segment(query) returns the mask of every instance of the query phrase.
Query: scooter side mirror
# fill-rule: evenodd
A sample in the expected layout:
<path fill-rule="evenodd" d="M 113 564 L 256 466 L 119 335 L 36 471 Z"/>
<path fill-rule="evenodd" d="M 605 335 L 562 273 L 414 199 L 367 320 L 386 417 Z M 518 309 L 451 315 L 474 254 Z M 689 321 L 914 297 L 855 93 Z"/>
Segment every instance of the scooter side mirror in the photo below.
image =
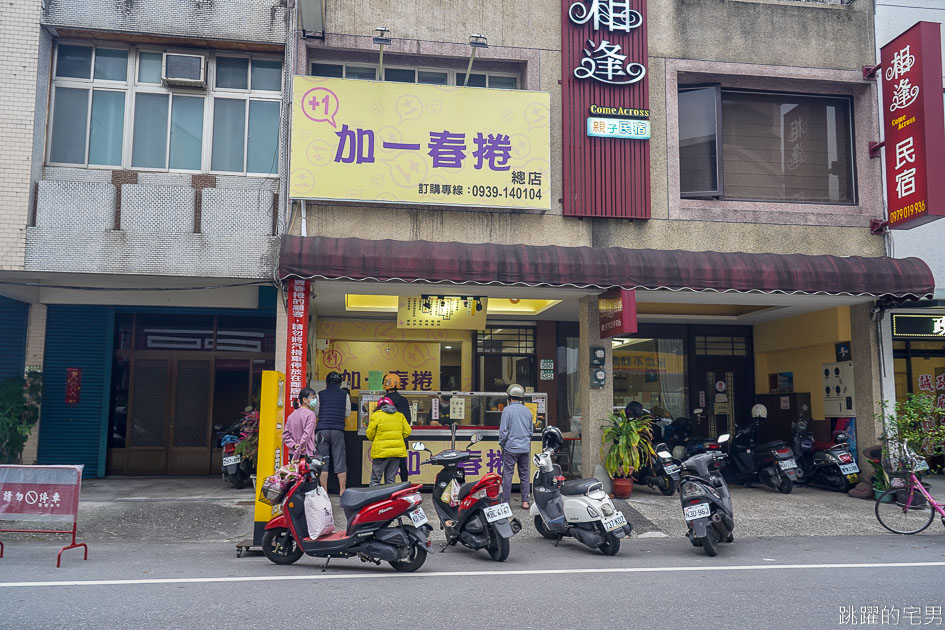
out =
<path fill-rule="evenodd" d="M 483 434 L 480 432 L 475 432 L 470 438 L 470 445 L 477 443 L 483 440 Z"/>
<path fill-rule="evenodd" d="M 425 451 L 426 449 L 425 445 L 423 442 L 418 441 L 414 442 L 413 442 L 411 446 L 412 450 L 417 451 Z"/>
<path fill-rule="evenodd" d="M 730 434 L 726 433 L 719 436 L 718 435 L 717 441 L 720 445 L 725 443 L 726 442 L 730 439 Z"/>

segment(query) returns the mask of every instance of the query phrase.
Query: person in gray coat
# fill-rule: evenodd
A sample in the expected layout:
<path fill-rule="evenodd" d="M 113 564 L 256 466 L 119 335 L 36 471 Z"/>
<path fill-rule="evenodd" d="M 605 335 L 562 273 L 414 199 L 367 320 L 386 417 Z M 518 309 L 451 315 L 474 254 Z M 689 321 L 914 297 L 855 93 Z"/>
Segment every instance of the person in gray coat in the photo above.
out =
<path fill-rule="evenodd" d="M 502 499 L 506 503 L 510 502 L 512 479 L 517 464 L 521 485 L 522 507 L 527 510 L 530 506 L 530 449 L 533 430 L 533 420 L 530 410 L 523 404 L 524 388 L 516 383 L 508 387 L 509 404 L 502 411 L 498 441 L 503 456 Z"/>

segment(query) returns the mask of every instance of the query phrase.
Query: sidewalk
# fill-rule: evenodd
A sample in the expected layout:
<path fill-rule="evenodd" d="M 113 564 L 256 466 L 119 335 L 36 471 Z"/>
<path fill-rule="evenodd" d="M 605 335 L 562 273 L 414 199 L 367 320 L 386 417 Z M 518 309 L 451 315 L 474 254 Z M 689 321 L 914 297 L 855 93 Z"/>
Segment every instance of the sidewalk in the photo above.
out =
<path fill-rule="evenodd" d="M 235 543 L 250 537 L 253 530 L 254 490 L 250 487 L 238 491 L 218 477 L 137 478 L 115 477 L 83 481 L 78 523 L 78 539 L 83 542 L 130 541 Z M 736 536 L 766 537 L 787 536 L 871 535 L 886 533 L 875 519 L 873 501 L 855 499 L 843 494 L 814 487 L 797 488 L 787 496 L 763 487 L 733 487 L 732 491 L 736 522 Z M 650 488 L 636 486 L 630 501 L 614 500 L 634 526 L 634 536 L 681 537 L 686 532 L 677 495 L 667 497 Z M 538 538 L 532 518 L 517 502 L 517 495 L 513 494 L 512 510 L 523 524 L 522 538 Z M 926 477 L 936 499 L 945 500 L 945 475 Z M 423 507 L 434 528 L 433 540 L 443 540 L 435 513 L 425 493 Z M 46 537 L 39 534 L 0 534 L 0 539 L 15 545 L 17 540 L 34 540 Z M 336 495 L 332 495 L 336 525 L 343 528 L 345 520 Z M 943 530 L 936 521 L 927 531 L 935 535 L 942 535 Z"/>

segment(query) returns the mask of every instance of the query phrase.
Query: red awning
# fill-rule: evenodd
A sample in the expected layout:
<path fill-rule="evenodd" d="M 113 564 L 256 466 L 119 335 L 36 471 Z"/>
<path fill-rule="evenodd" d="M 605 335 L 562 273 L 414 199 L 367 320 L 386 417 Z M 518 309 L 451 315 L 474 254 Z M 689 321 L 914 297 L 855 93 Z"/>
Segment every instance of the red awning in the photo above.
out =
<path fill-rule="evenodd" d="M 605 289 L 617 287 L 651 290 L 678 290 L 867 296 L 919 299 L 930 297 L 934 288 L 933 274 L 925 262 L 918 258 L 850 257 L 657 250 L 415 241 L 373 240 L 345 238 L 283 236 L 280 258 L 279 277 L 443 283 L 461 284 L 590 288 Z"/>

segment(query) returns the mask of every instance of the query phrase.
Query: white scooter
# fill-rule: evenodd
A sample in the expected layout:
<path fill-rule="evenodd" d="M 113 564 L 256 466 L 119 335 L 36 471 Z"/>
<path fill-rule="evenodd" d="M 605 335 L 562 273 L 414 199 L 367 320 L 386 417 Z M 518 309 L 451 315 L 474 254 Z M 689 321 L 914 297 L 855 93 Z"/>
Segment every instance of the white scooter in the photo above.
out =
<path fill-rule="evenodd" d="M 560 429 L 547 426 L 542 433 L 542 451 L 534 456 L 536 469 L 533 479 L 532 491 L 534 500 L 530 509 L 537 530 L 543 537 L 560 542 L 561 537 L 570 536 L 592 549 L 598 549 L 605 555 L 615 555 L 620 549 L 620 539 L 630 534 L 631 527 L 622 512 L 618 511 L 604 490 L 601 482 L 595 479 L 565 481 L 558 466 L 553 463 L 553 454 L 564 444 Z"/>

